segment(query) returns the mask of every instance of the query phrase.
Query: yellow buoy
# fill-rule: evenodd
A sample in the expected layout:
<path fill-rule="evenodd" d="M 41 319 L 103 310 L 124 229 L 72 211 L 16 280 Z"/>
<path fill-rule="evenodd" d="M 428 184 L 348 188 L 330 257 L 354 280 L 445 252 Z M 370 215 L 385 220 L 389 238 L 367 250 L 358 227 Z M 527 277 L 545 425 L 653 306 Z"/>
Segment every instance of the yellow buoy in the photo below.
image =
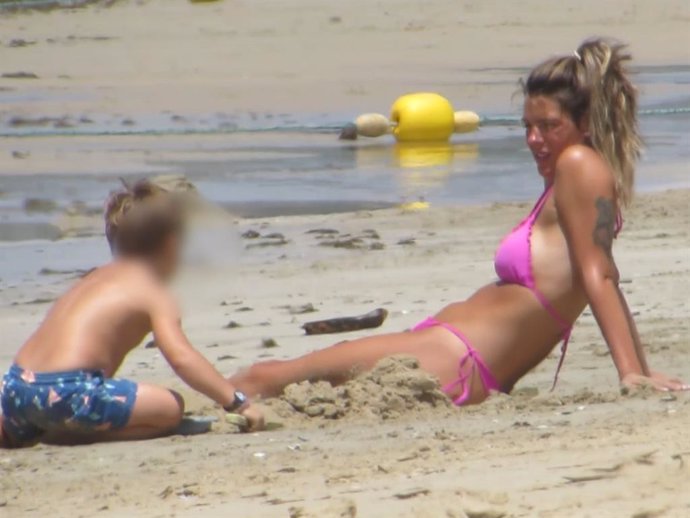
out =
<path fill-rule="evenodd" d="M 377 113 L 368 113 L 358 116 L 354 122 L 346 124 L 342 129 L 339 138 L 343 140 L 355 140 L 359 136 L 374 138 L 392 133 L 397 141 L 403 143 L 442 143 L 447 142 L 453 133 L 468 133 L 478 130 L 480 123 L 480 118 L 476 113 L 469 111 L 460 111 L 454 112 L 452 105 L 445 97 L 435 93 L 415 93 L 402 96 L 396 100 L 391 109 L 391 121 L 384 115 Z"/>
<path fill-rule="evenodd" d="M 453 133 L 455 128 L 455 119 L 453 107 L 449 101 L 439 94 L 431 93 L 415 93 L 402 96 L 396 100 L 391 109 L 391 119 L 396 125 L 392 132 L 399 142 L 414 142 L 447 141 Z"/>

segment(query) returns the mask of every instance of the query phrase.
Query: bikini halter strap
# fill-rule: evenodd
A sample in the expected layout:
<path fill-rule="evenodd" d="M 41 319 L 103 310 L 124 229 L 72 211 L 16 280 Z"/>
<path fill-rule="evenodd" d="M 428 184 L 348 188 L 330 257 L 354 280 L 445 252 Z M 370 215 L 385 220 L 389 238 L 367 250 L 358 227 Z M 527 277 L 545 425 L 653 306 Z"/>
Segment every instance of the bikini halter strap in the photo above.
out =
<path fill-rule="evenodd" d="M 530 218 L 536 219 L 536 216 L 540 213 L 544 206 L 552 189 L 552 184 L 544 190 L 539 198 L 535 204 L 532 210 L 529 215 L 529 219 Z"/>

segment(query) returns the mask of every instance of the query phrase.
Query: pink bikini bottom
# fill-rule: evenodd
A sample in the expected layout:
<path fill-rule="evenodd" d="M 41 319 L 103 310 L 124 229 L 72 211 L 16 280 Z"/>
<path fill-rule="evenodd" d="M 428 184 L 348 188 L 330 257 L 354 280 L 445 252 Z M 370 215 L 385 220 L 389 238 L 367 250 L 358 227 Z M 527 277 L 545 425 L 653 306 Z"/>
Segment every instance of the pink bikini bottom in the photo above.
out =
<path fill-rule="evenodd" d="M 443 388 L 444 392 L 449 393 L 458 387 L 462 387 L 462 393 L 452 402 L 459 406 L 464 404 L 470 399 L 471 377 L 477 368 L 484 387 L 487 392 L 496 391 L 502 391 L 501 387 L 486 365 L 478 352 L 472 346 L 465 336 L 456 328 L 446 323 L 439 321 L 433 317 L 429 317 L 412 328 L 413 332 L 439 326 L 446 329 L 456 336 L 465 344 L 467 351 L 461 358 L 459 362 L 459 375 L 458 379 Z M 466 367 L 468 362 L 472 362 L 469 371 Z"/>

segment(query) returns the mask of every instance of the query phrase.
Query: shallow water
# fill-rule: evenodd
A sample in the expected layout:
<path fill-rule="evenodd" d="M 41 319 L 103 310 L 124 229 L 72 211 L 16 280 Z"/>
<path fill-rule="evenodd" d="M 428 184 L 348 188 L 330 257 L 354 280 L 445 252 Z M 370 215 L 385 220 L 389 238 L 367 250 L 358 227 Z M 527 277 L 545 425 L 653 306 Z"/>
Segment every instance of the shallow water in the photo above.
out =
<path fill-rule="evenodd" d="M 344 143 L 331 134 L 274 133 L 257 135 L 238 133 L 214 140 L 212 144 L 199 146 L 205 137 L 189 136 L 167 144 L 158 137 L 143 137 L 136 143 L 137 149 L 164 158 L 153 158 L 126 170 L 96 174 L 70 174 L 62 172 L 37 177 L 11 173 L 0 176 L 0 222 L 45 222 L 55 214 L 25 213 L 24 204 L 27 198 L 48 199 L 63 208 L 77 199 L 93 209 L 100 208 L 107 193 L 118 186 L 118 177 L 142 177 L 153 171 L 183 173 L 195 183 L 203 195 L 240 215 L 255 216 L 352 210 L 358 208 L 375 208 L 421 198 L 442 205 L 529 199 L 539 192 L 540 184 L 530 155 L 524 144 L 521 128 L 512 126 L 485 127 L 475 134 L 456 137 L 452 143 L 421 147 L 396 144 L 389 138 Z M 638 189 L 655 190 L 689 185 L 685 168 L 666 166 L 689 163 L 690 113 L 642 118 L 642 128 L 648 147 L 638 171 Z M 132 144 L 127 143 L 109 150 L 113 155 L 130 153 Z M 96 147 L 86 140 L 77 152 Z M 51 147 L 50 138 L 42 146 Z M 0 241 L 5 239 L 0 226 Z"/>
<path fill-rule="evenodd" d="M 467 204 L 535 198 L 541 188 L 530 154 L 524 144 L 516 105 L 512 113 L 484 112 L 486 122 L 476 134 L 454 136 L 452 143 L 421 147 L 396 144 L 391 137 L 350 142 L 338 141 L 336 129 L 356 114 L 275 114 L 235 113 L 179 118 L 170 113 L 142 114 L 125 126 L 120 119 L 90 113 L 88 121 L 75 117 L 65 128 L 49 121 L 13 124 L 11 118 L 0 118 L 0 133 L 15 139 L 3 148 L 9 153 L 27 148 L 33 151 L 27 159 L 4 160 L 0 174 L 0 242 L 54 237 L 54 230 L 47 226 L 71 203 L 78 200 L 93 210 L 99 211 L 108 192 L 118 186 L 120 177 L 130 178 L 159 173 L 186 174 L 206 197 L 246 217 L 303 213 L 315 213 L 380 208 L 423 197 L 434 205 Z M 637 188 L 644 191 L 689 186 L 686 163 L 690 157 L 690 102 L 687 87 L 690 82 L 690 66 L 667 66 L 638 68 L 637 81 L 642 89 L 642 110 L 682 108 L 686 111 L 641 116 L 641 127 L 648 147 L 638 170 Z M 0 108 L 39 99 L 55 93 L 31 91 L 0 91 Z M 478 71 L 493 82 L 512 83 L 524 70 L 499 69 Z M 27 213 L 24 203 L 32 197 L 56 203 L 56 211 Z M 89 96 L 88 92 L 60 90 L 59 96 Z M 130 135 L 108 137 L 107 133 L 125 133 Z M 40 161 L 43 174 L 34 175 Z M 70 157 L 53 161 L 50 157 Z M 35 136 L 46 133 L 57 137 Z"/>

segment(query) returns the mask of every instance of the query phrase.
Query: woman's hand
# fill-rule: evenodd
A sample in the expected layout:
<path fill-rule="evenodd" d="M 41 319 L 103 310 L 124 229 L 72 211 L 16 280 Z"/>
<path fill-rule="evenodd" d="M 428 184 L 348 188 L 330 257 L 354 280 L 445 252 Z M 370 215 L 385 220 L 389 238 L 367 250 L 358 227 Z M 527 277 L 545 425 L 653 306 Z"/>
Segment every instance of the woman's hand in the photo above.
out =
<path fill-rule="evenodd" d="M 690 385 L 685 383 L 679 378 L 671 377 L 659 372 L 651 371 L 649 376 L 654 380 L 663 384 L 671 390 L 690 390 Z"/>
<path fill-rule="evenodd" d="M 625 376 L 621 379 L 621 383 L 624 388 L 631 389 L 636 389 L 650 387 L 656 390 L 665 392 L 670 391 L 677 391 L 690 390 L 690 385 L 684 383 L 679 379 L 670 377 L 658 372 L 651 372 L 649 376 L 632 373 Z"/>

